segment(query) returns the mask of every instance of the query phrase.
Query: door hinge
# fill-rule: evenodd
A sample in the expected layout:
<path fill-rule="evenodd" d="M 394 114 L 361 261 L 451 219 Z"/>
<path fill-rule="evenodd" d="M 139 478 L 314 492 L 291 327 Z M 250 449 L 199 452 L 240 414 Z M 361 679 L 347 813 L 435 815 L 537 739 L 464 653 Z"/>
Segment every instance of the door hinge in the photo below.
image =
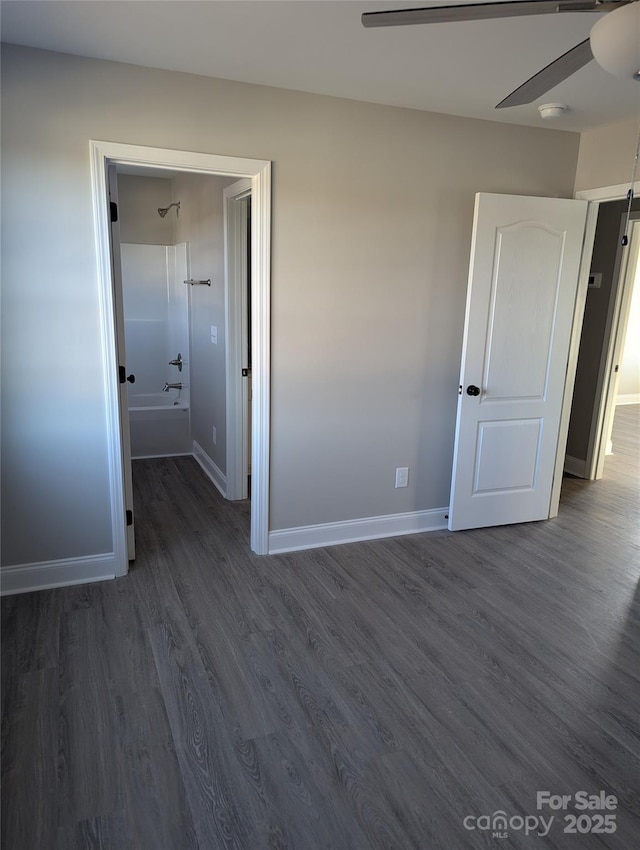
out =
<path fill-rule="evenodd" d="M 126 513 L 126 525 L 128 526 L 132 526 L 133 524 L 133 511 L 127 508 Z"/>
<path fill-rule="evenodd" d="M 110 220 L 112 224 L 118 221 L 118 207 L 116 202 L 110 201 Z"/>

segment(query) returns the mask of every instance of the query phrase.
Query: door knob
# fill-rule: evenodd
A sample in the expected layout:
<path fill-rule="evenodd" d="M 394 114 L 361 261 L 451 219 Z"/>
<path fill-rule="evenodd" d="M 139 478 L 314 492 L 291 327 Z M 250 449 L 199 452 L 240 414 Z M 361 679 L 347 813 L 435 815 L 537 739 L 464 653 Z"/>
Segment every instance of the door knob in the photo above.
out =
<path fill-rule="evenodd" d="M 480 393 L 480 388 L 474 385 L 469 385 L 466 390 L 467 394 L 471 396 L 478 396 Z"/>
<path fill-rule="evenodd" d="M 127 376 L 126 380 L 132 384 L 135 383 L 135 375 L 133 374 L 131 374 Z"/>

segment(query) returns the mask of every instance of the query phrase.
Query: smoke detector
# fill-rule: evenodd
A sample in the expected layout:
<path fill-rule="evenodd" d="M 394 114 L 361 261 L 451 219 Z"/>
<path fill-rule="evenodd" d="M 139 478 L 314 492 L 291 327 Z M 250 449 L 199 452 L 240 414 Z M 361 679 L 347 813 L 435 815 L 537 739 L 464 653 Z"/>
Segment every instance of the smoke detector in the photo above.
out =
<path fill-rule="evenodd" d="M 554 119 L 560 117 L 567 111 L 568 107 L 566 104 L 560 103 L 549 103 L 538 106 L 538 110 L 542 118 L 546 120 Z"/>

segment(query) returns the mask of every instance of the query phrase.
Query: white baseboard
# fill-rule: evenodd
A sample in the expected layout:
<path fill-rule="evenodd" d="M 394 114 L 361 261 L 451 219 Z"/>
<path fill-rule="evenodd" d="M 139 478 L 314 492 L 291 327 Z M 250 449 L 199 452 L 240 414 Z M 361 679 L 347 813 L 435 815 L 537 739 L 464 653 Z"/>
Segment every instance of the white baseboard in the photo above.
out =
<path fill-rule="evenodd" d="M 447 527 L 446 517 L 449 508 L 436 509 L 380 516 L 271 531 L 269 535 L 269 554 L 274 554 L 306 549 L 382 538 L 443 529 Z"/>
<path fill-rule="evenodd" d="M 179 453 L 165 453 L 161 454 L 141 455 L 132 456 L 131 460 L 141 460 L 161 458 L 174 457 L 191 457 L 193 452 L 181 452 Z"/>
<path fill-rule="evenodd" d="M 226 487 L 227 483 L 226 476 L 198 443 L 193 440 L 193 456 L 198 463 L 220 493 L 226 498 Z"/>
<path fill-rule="evenodd" d="M 616 406 L 621 405 L 640 404 L 640 393 L 633 394 L 621 394 L 617 395 L 616 400 Z"/>
<path fill-rule="evenodd" d="M 564 464 L 564 471 L 577 477 L 583 478 L 587 478 L 586 465 L 586 461 L 574 457 L 566 454 Z"/>
<path fill-rule="evenodd" d="M 113 553 L 107 554 L 59 560 L 50 562 L 43 562 L 2 567 L 0 571 L 0 591 L 2 596 L 106 580 L 115 578 L 115 557 Z"/>

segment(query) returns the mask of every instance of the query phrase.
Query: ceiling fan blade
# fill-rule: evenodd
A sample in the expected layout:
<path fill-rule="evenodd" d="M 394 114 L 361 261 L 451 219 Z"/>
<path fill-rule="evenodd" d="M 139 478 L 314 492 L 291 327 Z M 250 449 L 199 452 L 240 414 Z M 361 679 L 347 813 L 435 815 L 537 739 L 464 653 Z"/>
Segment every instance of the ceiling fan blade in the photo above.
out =
<path fill-rule="evenodd" d="M 566 79 L 593 59 L 589 37 L 555 60 L 519 87 L 499 103 L 495 108 L 503 108 L 526 104 L 530 103 Z"/>
<path fill-rule="evenodd" d="M 362 23 L 365 28 L 463 21 L 491 19 L 515 16 L 525 16 L 560 12 L 589 11 L 598 11 L 598 0 L 522 0 L 522 2 L 497 2 L 456 5 L 362 13 Z"/>

